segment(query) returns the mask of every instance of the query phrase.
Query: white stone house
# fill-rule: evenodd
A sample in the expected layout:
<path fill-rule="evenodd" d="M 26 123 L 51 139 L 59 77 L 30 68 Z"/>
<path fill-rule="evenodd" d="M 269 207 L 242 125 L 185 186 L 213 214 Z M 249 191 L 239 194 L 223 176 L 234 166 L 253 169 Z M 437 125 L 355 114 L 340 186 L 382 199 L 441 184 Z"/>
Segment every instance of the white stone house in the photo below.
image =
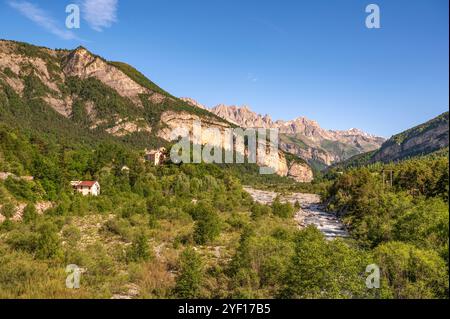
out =
<path fill-rule="evenodd" d="M 151 163 L 156 166 L 162 164 L 166 159 L 165 148 L 159 148 L 161 149 L 146 151 L 145 157 L 144 155 L 145 160 Z"/>
<path fill-rule="evenodd" d="M 96 181 L 72 181 L 71 184 L 74 190 L 80 193 L 85 196 L 92 195 L 92 196 L 96 196 L 100 195 L 100 184 Z"/>

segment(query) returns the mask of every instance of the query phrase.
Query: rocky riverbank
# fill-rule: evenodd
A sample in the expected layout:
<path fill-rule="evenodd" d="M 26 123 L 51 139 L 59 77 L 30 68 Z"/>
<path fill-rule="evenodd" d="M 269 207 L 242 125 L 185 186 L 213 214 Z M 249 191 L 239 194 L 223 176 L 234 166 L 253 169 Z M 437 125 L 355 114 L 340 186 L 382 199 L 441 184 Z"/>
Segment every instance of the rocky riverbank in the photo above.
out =
<path fill-rule="evenodd" d="M 282 195 L 275 192 L 259 190 L 248 187 L 243 187 L 253 198 L 256 201 L 263 204 L 270 205 L 277 196 L 280 195 L 280 200 L 283 202 L 289 202 L 293 204 L 298 201 L 300 205 L 300 210 L 295 213 L 295 219 L 300 229 L 312 225 L 316 226 L 325 236 L 328 239 L 332 239 L 341 237 L 348 237 L 348 233 L 344 225 L 336 216 L 337 215 L 325 211 L 320 204 L 320 198 L 317 194 L 294 193 L 287 195 Z"/>

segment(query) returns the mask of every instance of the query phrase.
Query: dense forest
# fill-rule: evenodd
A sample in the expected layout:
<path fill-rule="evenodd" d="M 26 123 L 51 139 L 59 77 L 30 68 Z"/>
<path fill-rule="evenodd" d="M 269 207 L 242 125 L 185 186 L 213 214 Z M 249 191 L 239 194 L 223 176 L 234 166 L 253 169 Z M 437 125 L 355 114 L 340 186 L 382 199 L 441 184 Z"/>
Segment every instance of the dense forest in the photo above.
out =
<path fill-rule="evenodd" d="M 337 177 L 334 183 L 323 195 L 330 210 L 340 212 L 351 232 L 352 237 L 358 246 L 370 251 L 382 270 L 382 295 L 397 298 L 448 298 L 448 286 L 449 214 L 448 206 L 449 172 L 448 151 L 444 150 L 430 155 L 413 158 L 394 164 L 382 164 L 378 163 L 364 167 L 351 169 Z"/>

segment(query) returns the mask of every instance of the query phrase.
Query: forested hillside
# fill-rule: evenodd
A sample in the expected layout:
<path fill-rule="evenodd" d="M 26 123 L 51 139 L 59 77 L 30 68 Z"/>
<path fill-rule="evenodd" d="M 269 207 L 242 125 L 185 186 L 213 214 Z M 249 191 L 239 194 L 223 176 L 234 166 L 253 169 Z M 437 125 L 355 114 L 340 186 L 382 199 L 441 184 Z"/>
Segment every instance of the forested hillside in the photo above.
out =
<path fill-rule="evenodd" d="M 335 181 L 323 195 L 328 205 L 329 210 L 339 212 L 358 246 L 370 250 L 374 259 L 380 266 L 383 275 L 381 295 L 398 298 L 448 298 L 449 224 L 448 196 L 449 192 L 449 164 L 447 151 L 415 158 L 397 163 L 385 164 L 379 163 L 359 168 L 350 169 L 342 174 L 337 174 Z"/>
<path fill-rule="evenodd" d="M 292 212 L 294 208 L 284 205 L 264 206 L 253 202 L 231 170 L 213 165 L 198 164 L 153 166 L 142 162 L 138 154 L 123 147 L 112 144 L 102 144 L 95 146 L 72 145 L 40 137 L 3 126 L 1 130 L 0 168 L 15 174 L 0 182 L 1 215 L 4 219 L 0 226 L 0 295 L 7 298 L 94 297 L 106 298 L 119 297 L 209 297 L 318 297 L 322 294 L 296 284 L 297 266 L 296 251 L 306 244 L 313 254 L 324 252 L 306 262 L 316 264 L 318 257 L 325 258 L 334 267 L 321 269 L 328 279 L 318 274 L 313 286 L 330 285 L 323 297 L 358 297 L 370 296 L 361 277 L 367 256 L 364 252 L 361 258 L 353 258 L 359 250 L 339 241 L 328 243 L 320 232 L 311 228 L 299 234 L 291 214 L 285 214 L 286 209 Z M 99 181 L 102 186 L 102 195 L 98 197 L 85 197 L 73 193 L 67 182 L 78 176 Z M 65 267 L 69 264 L 76 264 L 84 269 L 80 290 L 65 289 Z M 35 180 L 29 181 L 16 177 L 33 173 Z M 349 262 L 353 265 L 350 272 L 342 267 Z M 46 201 L 51 205 L 44 211 L 39 210 Z M 304 272 L 310 272 L 309 266 L 305 265 Z M 129 170 L 121 170 L 125 164 Z"/>
<path fill-rule="evenodd" d="M 431 156 L 388 165 L 378 164 L 327 177 L 319 184 L 330 185 L 323 194 L 330 210 L 342 213 L 351 233 L 352 238 L 327 241 L 314 226 L 298 231 L 291 214 L 278 204 L 272 207 L 254 203 L 247 193 L 243 191 L 238 177 L 251 174 L 252 169 L 239 170 L 203 164 L 153 166 L 142 162 L 138 153 L 114 144 L 101 144 L 97 146 L 70 145 L 3 126 L 1 130 L 0 157 L 0 171 L 9 171 L 17 176 L 34 175 L 36 180 L 30 181 L 9 177 L 0 183 L 1 214 L 5 219 L 0 227 L 0 293 L 2 297 L 80 297 L 121 298 L 171 297 L 358 298 L 446 298 L 448 289 L 448 156 Z M 97 197 L 83 197 L 72 193 L 67 181 L 78 176 L 100 180 L 103 195 Z M 66 290 L 64 269 L 67 264 L 76 264 L 84 269 L 81 289 Z M 365 287 L 365 267 L 372 262 L 380 265 L 383 274 L 381 290 L 370 290 Z M 295 186 L 281 180 L 257 180 L 261 184 L 270 182 L 285 189 Z M 38 211 L 44 202 L 50 202 L 50 207 L 44 212 Z M 13 217 L 22 203 L 21 221 Z M 383 183 L 383 172 L 394 171 L 392 185 L 387 172 Z M 121 170 L 125 164 L 130 170 Z"/>

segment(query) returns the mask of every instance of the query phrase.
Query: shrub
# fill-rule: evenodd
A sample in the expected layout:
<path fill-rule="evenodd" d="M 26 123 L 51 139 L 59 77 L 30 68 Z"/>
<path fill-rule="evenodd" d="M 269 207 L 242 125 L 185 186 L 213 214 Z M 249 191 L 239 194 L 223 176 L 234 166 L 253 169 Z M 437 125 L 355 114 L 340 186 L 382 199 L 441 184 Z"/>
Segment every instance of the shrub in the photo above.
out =
<path fill-rule="evenodd" d="M 32 183 L 23 180 L 10 177 L 4 182 L 6 187 L 15 198 L 22 200 L 26 200 L 34 202 L 37 198 L 37 193 L 33 191 Z"/>
<path fill-rule="evenodd" d="M 119 218 L 114 218 L 116 219 L 111 219 L 106 222 L 102 228 L 102 230 L 104 230 L 120 236 L 127 241 L 132 240 L 133 236 L 132 235 L 132 227 L 127 219 Z"/>
<path fill-rule="evenodd" d="M 7 197 L 7 192 L 5 188 L 4 189 L 3 185 L 0 184 L 0 202 L 5 202 Z"/>
<path fill-rule="evenodd" d="M 250 216 L 254 219 L 267 215 L 269 215 L 272 211 L 271 207 L 269 206 L 258 203 L 254 203 L 251 208 L 252 215 Z"/>
<path fill-rule="evenodd" d="M 6 241 L 7 243 L 12 249 L 17 250 L 25 251 L 29 253 L 32 253 L 36 251 L 39 236 L 37 233 L 26 230 L 15 230 L 11 231 Z"/>
<path fill-rule="evenodd" d="M 16 209 L 15 205 L 10 202 L 8 202 L 2 206 L 0 213 L 8 219 L 13 217 L 15 215 Z"/>
<path fill-rule="evenodd" d="M 24 222 L 27 223 L 34 222 L 37 218 L 38 216 L 37 211 L 35 207 L 35 205 L 30 203 L 30 204 L 27 205 L 24 210 L 23 213 L 22 217 Z"/>
<path fill-rule="evenodd" d="M 148 224 L 149 228 L 153 229 L 157 228 L 158 224 L 158 221 L 155 215 L 156 214 L 149 214 L 148 220 Z"/>
<path fill-rule="evenodd" d="M 140 232 L 133 241 L 131 246 L 127 252 L 127 260 L 130 261 L 136 262 L 141 261 L 146 261 L 150 259 L 151 255 L 149 248 L 148 241 L 147 243 L 148 240 L 144 233 Z"/>
<path fill-rule="evenodd" d="M 280 198 L 276 198 L 272 204 L 272 210 L 273 214 L 279 217 L 284 218 L 292 218 L 294 214 L 294 210 L 293 206 L 289 203 L 281 203 L 279 199 Z"/>
<path fill-rule="evenodd" d="M 221 222 L 217 213 L 215 212 L 209 212 L 203 215 L 202 215 L 200 219 L 196 221 L 194 232 L 194 239 L 197 244 L 205 244 L 212 241 L 220 234 L 221 228 Z"/>
<path fill-rule="evenodd" d="M 0 231 L 12 231 L 10 230 L 14 229 L 14 222 L 8 219 L 4 221 L 4 222 L 0 224 Z"/>
<path fill-rule="evenodd" d="M 439 298 L 448 298 L 448 291 L 449 287 L 448 276 L 448 267 L 444 261 L 435 251 L 419 249 L 412 245 L 399 242 L 391 242 L 378 246 L 374 251 L 374 257 L 381 270 L 381 284 L 386 283 L 387 285 L 381 288 L 391 290 L 387 297 L 402 298 L 424 299 Z"/>
<path fill-rule="evenodd" d="M 313 226 L 308 226 L 307 228 L 299 232 L 295 242 L 295 252 L 292 258 L 283 281 L 284 287 L 280 295 L 285 298 L 360 298 L 365 297 L 366 291 L 365 281 L 361 275 L 369 263 L 366 256 L 363 252 L 352 248 L 341 240 L 326 241 L 322 233 Z"/>
<path fill-rule="evenodd" d="M 191 248 L 187 248 L 182 254 L 180 258 L 179 265 L 179 274 L 176 279 L 175 293 L 178 298 L 182 298 L 191 299 L 200 297 L 200 293 L 201 283 L 204 275 L 203 270 L 203 264 L 201 259 L 199 255 Z"/>
<path fill-rule="evenodd" d="M 45 259 L 58 257 L 61 253 L 60 241 L 58 236 L 57 231 L 55 226 L 49 223 L 44 223 L 46 224 L 41 225 L 38 230 L 39 236 L 37 240 L 36 249 L 36 257 L 40 259 Z"/>
<path fill-rule="evenodd" d="M 87 200 L 89 200 L 81 195 L 77 194 L 76 194 L 70 206 L 70 211 L 74 214 L 80 216 L 81 216 L 85 215 L 88 211 L 88 205 Z"/>
<path fill-rule="evenodd" d="M 146 212 L 146 210 L 147 210 L 144 202 L 133 202 L 125 205 L 126 206 L 121 209 L 121 217 L 125 218 L 129 218 L 134 215 L 137 214 L 142 214 Z"/>
<path fill-rule="evenodd" d="M 79 229 L 75 226 L 69 226 L 63 230 L 63 235 L 65 239 L 70 243 L 68 244 L 76 244 L 81 238 L 81 233 Z"/>

